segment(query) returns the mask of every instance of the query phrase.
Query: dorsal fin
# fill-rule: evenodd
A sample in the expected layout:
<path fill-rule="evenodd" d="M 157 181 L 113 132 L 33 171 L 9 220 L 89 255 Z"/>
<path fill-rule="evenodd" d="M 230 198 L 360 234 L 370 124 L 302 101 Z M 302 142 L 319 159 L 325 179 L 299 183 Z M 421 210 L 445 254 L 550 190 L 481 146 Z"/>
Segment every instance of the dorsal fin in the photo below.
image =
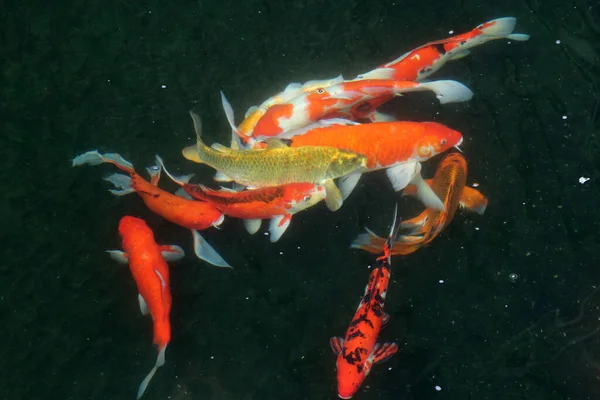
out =
<path fill-rule="evenodd" d="M 266 142 L 268 150 L 269 149 L 286 148 L 290 147 L 284 142 L 284 141 L 278 138 L 270 138 L 264 141 Z"/>

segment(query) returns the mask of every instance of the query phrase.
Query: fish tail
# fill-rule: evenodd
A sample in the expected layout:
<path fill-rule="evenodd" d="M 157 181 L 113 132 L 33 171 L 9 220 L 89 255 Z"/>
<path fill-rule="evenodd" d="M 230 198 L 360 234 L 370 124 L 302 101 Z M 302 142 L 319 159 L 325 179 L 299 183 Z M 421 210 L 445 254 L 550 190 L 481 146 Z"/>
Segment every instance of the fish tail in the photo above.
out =
<path fill-rule="evenodd" d="M 98 165 L 104 163 L 109 163 L 114 165 L 121 170 L 129 174 L 134 174 L 135 172 L 133 165 L 129 162 L 116 153 L 110 153 L 100 154 L 97 150 L 93 150 L 79 155 L 75 157 L 72 161 L 72 166 L 91 165 Z"/>
<path fill-rule="evenodd" d="M 363 233 L 358 235 L 355 240 L 351 243 L 350 248 L 354 248 L 363 250 L 369 252 L 373 254 L 378 254 L 385 245 L 385 239 L 378 236 L 368 228 L 365 228 L 368 233 Z"/>
<path fill-rule="evenodd" d="M 483 34 L 489 37 L 494 39 L 505 38 L 514 40 L 519 41 L 525 41 L 529 39 L 529 35 L 513 33 L 514 28 L 516 24 L 516 18 L 512 17 L 505 17 L 492 20 L 487 22 L 481 25 L 480 28 Z"/>
<path fill-rule="evenodd" d="M 190 174 L 181 176 L 177 176 L 173 175 L 167 170 L 161 157 L 157 155 L 155 155 L 155 160 L 160 170 L 164 171 L 167 176 L 174 182 L 180 186 L 184 187 L 184 185 L 189 183 L 189 180 L 196 174 Z"/>
<path fill-rule="evenodd" d="M 144 379 L 138 388 L 137 397 L 138 400 L 141 398 L 148 386 L 151 380 L 159 367 L 163 366 L 165 362 L 165 358 L 166 344 L 159 349 L 156 363 L 155 364 L 148 374 Z"/>
<path fill-rule="evenodd" d="M 391 254 L 392 248 L 397 237 L 401 224 L 401 219 L 398 214 L 398 209 L 397 204 L 395 205 L 393 223 L 391 227 L 389 235 L 383 248 L 383 256 L 388 259 L 388 263 L 391 259 Z"/>
<path fill-rule="evenodd" d="M 182 153 L 185 158 L 189 160 L 197 163 L 201 163 L 205 164 L 209 149 L 201 139 L 202 130 L 201 119 L 197 114 L 190 110 L 189 113 L 193 121 L 195 131 L 196 135 L 196 146 L 189 146 L 183 149 Z"/>

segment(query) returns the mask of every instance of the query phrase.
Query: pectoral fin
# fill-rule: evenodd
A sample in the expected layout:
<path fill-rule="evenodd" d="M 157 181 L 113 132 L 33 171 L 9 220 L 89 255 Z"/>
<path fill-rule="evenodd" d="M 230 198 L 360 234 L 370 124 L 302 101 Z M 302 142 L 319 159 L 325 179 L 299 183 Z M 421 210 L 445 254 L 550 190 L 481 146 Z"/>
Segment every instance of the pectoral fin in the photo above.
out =
<path fill-rule="evenodd" d="M 410 182 L 411 184 L 415 185 L 416 189 L 416 197 L 428 208 L 433 209 L 437 211 L 445 212 L 445 208 L 444 204 L 435 193 L 432 189 L 423 179 L 420 173 L 420 162 Z"/>
<path fill-rule="evenodd" d="M 356 171 L 342 177 L 338 181 L 339 189 L 341 193 L 342 200 L 346 200 L 357 184 L 361 177 L 363 173 Z"/>
<path fill-rule="evenodd" d="M 138 300 L 141 313 L 145 316 L 149 315 L 149 311 L 147 307 L 147 305 L 143 297 L 138 292 Z"/>
<path fill-rule="evenodd" d="M 115 261 L 121 264 L 128 264 L 128 256 L 125 252 L 118 250 L 108 250 L 105 252 L 109 253 L 110 257 Z"/>
<path fill-rule="evenodd" d="M 488 199 L 475 189 L 465 186 L 461 194 L 460 201 L 460 206 L 469 210 L 477 213 L 483 215 L 487 207 L 488 203 Z"/>
<path fill-rule="evenodd" d="M 217 171 L 214 177 L 214 180 L 220 182 L 230 182 L 234 180 L 221 171 Z"/>
<path fill-rule="evenodd" d="M 270 241 L 273 243 L 279 240 L 280 238 L 287 229 L 291 221 L 292 215 L 290 214 L 281 215 L 275 216 L 271 218 L 269 227 L 270 237 Z"/>
<path fill-rule="evenodd" d="M 374 350 L 373 355 L 373 364 L 381 363 L 385 362 L 395 354 L 398 350 L 398 345 L 394 343 L 388 343 L 390 342 L 382 344 L 384 345 L 377 344 Z"/>
<path fill-rule="evenodd" d="M 405 188 L 409 184 L 415 173 L 418 167 L 419 163 L 415 161 L 410 161 L 412 162 L 408 162 L 396 165 L 387 169 L 386 173 L 395 191 L 399 191 Z"/>
<path fill-rule="evenodd" d="M 209 263 L 218 267 L 223 267 L 232 268 L 216 251 L 196 230 L 192 230 L 193 237 L 194 241 L 194 250 L 197 257 Z"/>
<path fill-rule="evenodd" d="M 168 262 L 172 262 L 177 261 L 183 258 L 185 254 L 184 250 L 180 247 L 176 245 L 163 245 L 159 247 L 162 257 Z"/>
<path fill-rule="evenodd" d="M 324 182 L 323 186 L 325 187 L 326 193 L 326 197 L 325 199 L 327 207 L 332 211 L 336 211 L 342 206 L 343 202 L 342 194 L 338 188 L 332 180 L 330 178 Z"/>
<path fill-rule="evenodd" d="M 248 233 L 251 235 L 255 234 L 260 228 L 262 221 L 261 219 L 247 219 L 243 221 L 245 227 Z"/>
<path fill-rule="evenodd" d="M 340 337 L 332 337 L 330 340 L 330 346 L 333 352 L 336 356 L 340 354 L 341 353 L 343 349 L 344 339 Z"/>

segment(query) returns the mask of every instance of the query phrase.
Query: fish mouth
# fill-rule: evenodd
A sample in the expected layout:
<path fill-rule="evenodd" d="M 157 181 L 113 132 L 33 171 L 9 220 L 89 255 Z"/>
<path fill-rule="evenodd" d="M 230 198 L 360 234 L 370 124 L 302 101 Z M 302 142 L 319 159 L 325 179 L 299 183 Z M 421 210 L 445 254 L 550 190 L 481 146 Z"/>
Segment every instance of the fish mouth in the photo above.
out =
<path fill-rule="evenodd" d="M 460 146 L 462 143 L 464 138 L 462 136 L 459 141 L 455 146 L 454 144 L 454 148 L 456 148 L 459 152 L 463 153 L 463 151 L 460 147 Z"/>

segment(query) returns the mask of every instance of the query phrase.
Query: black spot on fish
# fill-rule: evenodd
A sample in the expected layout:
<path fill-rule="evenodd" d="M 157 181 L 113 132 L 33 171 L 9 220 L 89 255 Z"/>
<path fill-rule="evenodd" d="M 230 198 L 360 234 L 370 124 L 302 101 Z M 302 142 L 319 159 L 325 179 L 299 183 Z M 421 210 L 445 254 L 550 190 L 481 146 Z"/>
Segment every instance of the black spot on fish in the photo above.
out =
<path fill-rule="evenodd" d="M 348 335 L 347 340 L 350 340 L 357 337 L 365 338 L 365 334 L 361 331 L 359 329 L 353 332 Z"/>
<path fill-rule="evenodd" d="M 446 51 L 443 44 L 436 44 L 432 47 L 434 47 L 438 53 L 442 55 L 446 54 Z"/>
<path fill-rule="evenodd" d="M 361 348 L 358 348 L 353 351 L 343 356 L 343 357 L 349 364 L 353 365 L 359 362 L 361 362 L 361 351 L 360 353 Z"/>
<path fill-rule="evenodd" d="M 355 367 L 357 367 L 357 371 L 359 374 L 362 373 L 362 372 L 364 368 L 363 364 L 359 364 Z"/>
<path fill-rule="evenodd" d="M 363 314 L 358 317 L 358 318 L 351 322 L 350 327 L 353 327 L 357 325 L 362 322 L 364 322 L 372 328 L 374 327 L 371 321 L 368 319 L 366 314 Z"/>

